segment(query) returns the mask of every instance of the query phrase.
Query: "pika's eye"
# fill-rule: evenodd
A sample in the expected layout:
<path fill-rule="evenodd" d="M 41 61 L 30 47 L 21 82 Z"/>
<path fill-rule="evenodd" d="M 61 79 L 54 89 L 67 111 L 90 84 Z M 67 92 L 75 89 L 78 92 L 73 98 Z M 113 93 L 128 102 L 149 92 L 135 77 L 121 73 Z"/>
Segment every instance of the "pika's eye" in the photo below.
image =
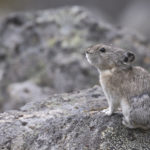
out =
<path fill-rule="evenodd" d="M 103 53 L 107 52 L 106 51 L 106 49 L 105 48 L 101 48 L 99 51 Z"/>

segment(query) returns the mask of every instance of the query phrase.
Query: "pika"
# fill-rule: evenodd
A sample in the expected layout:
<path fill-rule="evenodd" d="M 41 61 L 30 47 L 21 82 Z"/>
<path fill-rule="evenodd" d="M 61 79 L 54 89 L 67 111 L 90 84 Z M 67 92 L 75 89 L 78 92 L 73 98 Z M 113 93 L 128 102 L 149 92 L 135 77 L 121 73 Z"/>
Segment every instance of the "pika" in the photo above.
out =
<path fill-rule="evenodd" d="M 108 102 L 108 108 L 103 110 L 103 112 L 110 116 L 111 115 L 116 111 L 118 107 L 122 107 L 121 108 L 123 115 L 122 124 L 129 128 L 135 128 L 150 129 L 150 76 L 149 72 L 144 69 L 143 68 L 138 66 L 134 66 L 133 63 L 135 59 L 135 55 L 133 52 L 119 48 L 118 48 L 103 44 L 97 44 L 86 49 L 86 57 L 89 63 L 95 67 L 96 67 L 99 73 L 99 78 L 104 94 L 105 95 Z"/>

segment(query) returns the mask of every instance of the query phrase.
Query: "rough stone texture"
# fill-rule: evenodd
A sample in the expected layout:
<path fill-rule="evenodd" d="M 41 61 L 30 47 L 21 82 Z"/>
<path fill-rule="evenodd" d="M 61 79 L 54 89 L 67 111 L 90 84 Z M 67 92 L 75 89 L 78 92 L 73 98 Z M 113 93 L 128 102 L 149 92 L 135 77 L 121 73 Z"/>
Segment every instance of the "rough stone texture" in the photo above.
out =
<path fill-rule="evenodd" d="M 79 150 L 113 150 L 111 149 L 144 150 L 150 150 L 150 131 L 145 131 L 137 129 L 133 130 L 125 128 L 121 123 L 122 117 L 119 113 L 109 117 L 99 111 L 107 107 L 106 100 L 100 87 L 96 86 L 90 89 L 80 91 L 79 89 L 88 87 L 98 82 L 96 69 L 90 67 L 85 59 L 84 52 L 84 48 L 92 44 L 100 42 L 105 42 L 120 46 L 134 51 L 137 55 L 137 63 L 145 67 L 150 68 L 150 55 L 149 51 L 150 45 L 145 38 L 137 34 L 126 29 L 112 27 L 101 20 L 99 21 L 91 15 L 85 9 L 78 7 L 72 7 L 55 10 L 45 11 L 30 13 L 15 14 L 8 17 L 0 24 L 0 87 L 1 93 L 0 98 L 0 102 L 7 98 L 12 100 L 14 108 L 20 109 L 5 112 L 0 114 L 0 150 Z M 49 91 L 60 92 L 70 92 L 78 88 L 77 92 L 52 95 Z M 10 101 L 4 106 L 9 107 Z M 20 108 L 23 104 L 24 106 Z"/>
<path fill-rule="evenodd" d="M 22 107 L 20 111 L 11 111 L 0 114 L 0 149 L 11 150 L 74 150 L 134 150 L 150 150 L 150 131 L 139 130 L 139 129 L 134 130 L 128 129 L 121 124 L 122 116 L 119 112 L 110 117 L 106 116 L 102 113 L 100 111 L 106 107 L 106 101 L 102 91 L 100 87 L 94 86 L 93 88 L 85 90 L 79 91 L 69 94 L 65 93 L 51 96 L 46 98 L 33 101 L 29 103 Z"/>

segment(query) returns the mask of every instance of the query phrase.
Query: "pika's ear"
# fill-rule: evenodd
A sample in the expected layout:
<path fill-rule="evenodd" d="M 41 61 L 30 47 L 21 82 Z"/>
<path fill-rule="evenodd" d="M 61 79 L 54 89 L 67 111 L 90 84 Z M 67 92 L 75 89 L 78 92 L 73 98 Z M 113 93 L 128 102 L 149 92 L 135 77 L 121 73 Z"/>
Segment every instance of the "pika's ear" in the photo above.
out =
<path fill-rule="evenodd" d="M 135 60 L 135 56 L 134 53 L 130 52 L 125 52 L 123 59 L 123 62 L 128 63 L 133 62 Z"/>

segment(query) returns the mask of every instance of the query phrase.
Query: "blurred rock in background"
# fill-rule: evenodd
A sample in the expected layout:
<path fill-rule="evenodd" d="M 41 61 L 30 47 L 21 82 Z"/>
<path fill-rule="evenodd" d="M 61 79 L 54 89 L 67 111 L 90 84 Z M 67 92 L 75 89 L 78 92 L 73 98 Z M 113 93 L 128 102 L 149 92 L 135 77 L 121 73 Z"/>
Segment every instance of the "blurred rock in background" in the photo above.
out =
<path fill-rule="evenodd" d="M 44 88 L 42 88 L 31 81 L 25 81 L 27 82 L 16 83 L 10 84 L 7 89 L 7 91 L 10 101 L 4 105 L 4 109 L 7 110 L 9 110 L 13 108 L 13 109 L 17 109 L 29 102 L 32 101 L 36 101 L 41 98 L 42 99 L 54 93 L 50 88 L 42 87 Z"/>
<path fill-rule="evenodd" d="M 130 28 L 139 32 L 146 36 L 150 41 L 150 18 L 149 20 L 150 16 L 150 1 L 145 1 L 145 0 L 143 1 L 132 1 L 130 5 L 121 13 L 119 23 L 120 21 L 120 24 L 126 27 Z"/>
<path fill-rule="evenodd" d="M 36 96 L 42 92 L 32 92 L 37 90 L 42 91 L 40 88 L 46 88 L 53 93 L 71 92 L 77 90 L 88 88 L 98 83 L 98 74 L 96 70 L 87 63 L 84 52 L 84 49 L 89 46 L 96 43 L 103 42 L 133 51 L 136 55 L 136 64 L 139 64 L 146 68 L 150 69 L 150 45 L 147 39 L 143 36 L 131 30 L 119 27 L 114 27 L 101 19 L 96 17 L 85 8 L 75 6 L 71 7 L 66 7 L 44 11 L 33 12 L 31 13 L 20 13 L 12 14 L 5 18 L 0 25 L 0 62 L 1 74 L 0 87 L 1 91 L 0 95 L 1 105 L 5 102 L 6 109 L 11 108 L 11 106 L 7 107 L 10 100 L 15 99 L 14 101 L 18 103 L 12 107 L 16 109 L 28 102 L 28 98 L 24 98 L 24 91 L 33 91 L 28 93 L 28 97 L 32 97 Z M 30 89 L 24 90 L 24 82 L 29 84 Z M 19 93 L 16 97 L 11 93 L 16 93 L 16 86 L 11 85 L 17 85 L 18 93 Z M 22 96 L 18 96 L 21 94 L 22 92 Z M 19 98 L 21 102 L 17 99 Z"/>
<path fill-rule="evenodd" d="M 98 74 L 96 70 L 87 63 L 84 53 L 84 49 L 89 46 L 96 43 L 103 42 L 131 50 L 136 54 L 136 64 L 141 65 L 149 70 L 150 66 L 150 62 L 149 23 L 149 11 L 150 1 L 128 1 L 130 0 L 124 1 L 116 0 L 112 2 L 108 0 L 81 1 L 69 0 L 56 1 L 42 0 L 44 1 L 36 0 L 27 1 L 23 0 L 14 0 L 13 3 L 9 0 L 0 2 L 1 11 L 0 32 L 0 100 L 1 110 L 12 109 L 18 109 L 23 105 L 38 95 L 44 95 L 43 90 L 46 88 L 49 94 L 54 93 L 70 92 L 77 90 L 88 88 L 98 83 Z M 75 5 L 85 6 L 83 7 L 73 6 Z M 38 90 L 43 92 L 33 92 Z M 13 94 L 11 94 L 16 92 L 20 94 Z M 15 102 L 13 105 L 10 101 Z M 40 9 L 41 11 L 34 11 Z M 32 11 L 30 12 L 23 12 L 25 11 Z M 28 94 L 25 92 L 30 91 Z M 42 11 L 42 9 L 48 9 Z"/>
<path fill-rule="evenodd" d="M 106 0 L 84 0 L 80 1 L 72 0 L 54 0 L 56 1 L 48 0 L 1 0 L 0 3 L 0 18 L 2 18 L 2 16 L 5 16 L 10 13 L 15 12 L 31 11 L 47 9 L 53 8 L 57 8 L 67 6 L 72 6 L 76 5 L 85 7 L 97 16 L 102 18 L 108 22 L 113 24 L 116 25 L 121 25 L 133 29 L 131 30 L 136 30 L 147 36 L 150 40 L 150 23 L 149 19 L 150 9 L 150 1 L 146 0 L 123 0 L 112 0 L 114 1 Z"/>
<path fill-rule="evenodd" d="M 116 21 L 120 14 L 131 2 L 130 0 L 123 1 L 117 0 L 112 1 L 108 0 L 84 0 L 80 1 L 72 0 L 54 0 L 56 1 L 48 0 L 9 0 L 1 0 L 0 3 L 0 10 L 2 10 L 3 14 L 8 13 L 19 11 L 29 11 L 45 9 L 56 8 L 67 6 L 73 6 L 77 5 L 79 6 L 83 6 L 94 12 L 96 14 L 101 16 L 102 14 L 106 16 L 104 17 L 107 18 L 114 22 L 115 21 Z"/>

